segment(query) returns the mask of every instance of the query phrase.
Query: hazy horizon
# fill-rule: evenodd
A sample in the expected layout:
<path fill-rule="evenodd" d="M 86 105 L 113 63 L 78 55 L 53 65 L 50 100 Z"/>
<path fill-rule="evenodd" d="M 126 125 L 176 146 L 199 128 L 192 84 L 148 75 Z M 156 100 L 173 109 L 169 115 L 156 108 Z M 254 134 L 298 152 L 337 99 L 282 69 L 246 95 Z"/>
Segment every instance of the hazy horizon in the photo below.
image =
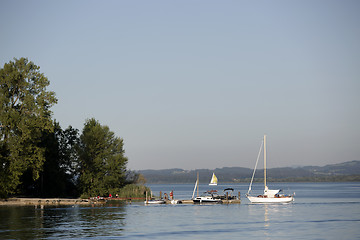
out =
<path fill-rule="evenodd" d="M 213 170 L 225 168 L 247 168 L 252 170 L 254 169 L 254 165 L 253 167 L 233 166 L 226 166 L 222 167 L 218 167 L 209 169 L 210 168 L 205 168 L 187 169 L 174 167 L 170 168 L 160 169 L 132 169 L 136 171 L 157 170 L 163 170 L 176 169 L 180 169 L 186 171 L 205 170 Z M 324 165 L 299 165 L 287 166 L 283 166 L 281 167 L 298 168 L 307 167 L 311 166 L 316 167 L 323 167 L 327 165 L 333 165 L 331 164 L 326 164 Z M 257 168 L 257 170 L 263 170 L 264 168 L 262 164 L 259 164 Z M 360 161 L 360 160 L 349 160 L 351 161 L 347 161 L 336 163 L 334 164 L 338 164 L 355 161 Z M 271 167 L 274 168 L 280 168 L 278 167 Z"/>
<path fill-rule="evenodd" d="M 360 159 L 359 137 L 360 133 L 360 43 L 360 1 L 341 1 L 326 0 L 312 1 L 132 1 L 4 1 L 0 2 L 0 27 L 2 35 L 0 42 L 0 67 L 14 58 L 27 57 L 37 65 L 50 81 L 49 90 L 55 91 L 59 103 L 52 109 L 55 119 L 65 128 L 70 125 L 81 130 L 86 119 L 94 118 L 124 139 L 125 153 L 129 159 L 128 168 L 133 170 L 178 168 L 189 169 L 211 169 L 228 166 L 254 167 L 263 134 L 268 135 L 268 168 L 298 165 L 311 165 L 320 166 Z"/>

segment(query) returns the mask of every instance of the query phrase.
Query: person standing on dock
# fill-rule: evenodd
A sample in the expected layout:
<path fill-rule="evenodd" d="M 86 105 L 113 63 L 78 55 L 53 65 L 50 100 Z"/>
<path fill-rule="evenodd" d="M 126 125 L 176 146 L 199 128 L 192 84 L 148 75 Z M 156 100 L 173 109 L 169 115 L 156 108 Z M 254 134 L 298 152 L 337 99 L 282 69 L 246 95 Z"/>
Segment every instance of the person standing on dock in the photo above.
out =
<path fill-rule="evenodd" d="M 173 189 L 170 193 L 170 197 L 172 201 L 174 199 L 173 196 Z"/>

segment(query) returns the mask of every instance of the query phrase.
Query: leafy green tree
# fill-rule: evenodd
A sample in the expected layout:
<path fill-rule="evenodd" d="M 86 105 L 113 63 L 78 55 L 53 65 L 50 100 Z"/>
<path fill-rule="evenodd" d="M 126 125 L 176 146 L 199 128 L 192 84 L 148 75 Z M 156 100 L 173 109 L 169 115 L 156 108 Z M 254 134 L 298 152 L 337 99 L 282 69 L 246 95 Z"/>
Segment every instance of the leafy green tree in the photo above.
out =
<path fill-rule="evenodd" d="M 105 196 L 110 193 L 114 194 L 122 187 L 126 184 L 126 166 L 128 159 L 124 156 L 123 139 L 116 137 L 114 133 L 109 130 L 109 127 L 100 125 L 100 123 L 93 118 L 86 121 L 80 139 L 79 153 L 80 173 L 80 184 L 83 196 Z"/>
<path fill-rule="evenodd" d="M 78 134 L 78 130 L 73 128 L 70 125 L 67 129 L 62 130 L 59 124 L 54 121 L 54 132 L 45 132 L 42 137 L 41 146 L 45 147 L 45 160 L 39 179 L 33 181 L 30 170 L 25 171 L 21 178 L 22 182 L 18 188 L 18 192 L 25 196 L 48 197 L 60 197 L 77 196 L 77 157 L 76 149 L 79 139 Z"/>
<path fill-rule="evenodd" d="M 40 68 L 26 58 L 20 58 L 5 64 L 0 71 L 0 196 L 4 197 L 15 192 L 16 187 L 20 184 L 20 177 L 26 170 L 30 170 L 33 180 L 38 179 L 45 160 L 45 148 L 40 146 L 43 131 L 53 131 L 53 124 L 51 120 L 51 113 L 50 109 L 57 101 L 54 92 L 45 90 L 49 84 L 49 80 L 40 72 Z"/>
<path fill-rule="evenodd" d="M 44 134 L 42 145 L 47 149 L 45 154 L 46 158 L 43 169 L 38 180 L 40 187 L 40 195 L 44 197 L 53 197 L 76 196 L 77 192 L 76 186 L 77 178 L 78 161 L 76 149 L 79 141 L 78 130 L 73 128 L 70 125 L 66 130 L 62 130 L 58 122 L 54 123 L 55 128 L 53 133 Z"/>
<path fill-rule="evenodd" d="M 58 124 L 56 124 L 55 133 L 56 139 L 58 143 L 59 149 L 58 147 L 59 155 L 59 162 L 58 160 L 59 167 L 63 173 L 68 175 L 69 180 L 75 184 L 79 176 L 79 164 L 78 153 L 77 151 L 80 139 L 79 136 L 79 130 L 74 128 L 71 126 L 64 130 L 62 130 Z"/>
<path fill-rule="evenodd" d="M 126 173 L 126 184 L 138 184 L 142 185 L 146 183 L 146 179 L 143 174 L 135 172 L 136 171 L 127 170 Z"/>

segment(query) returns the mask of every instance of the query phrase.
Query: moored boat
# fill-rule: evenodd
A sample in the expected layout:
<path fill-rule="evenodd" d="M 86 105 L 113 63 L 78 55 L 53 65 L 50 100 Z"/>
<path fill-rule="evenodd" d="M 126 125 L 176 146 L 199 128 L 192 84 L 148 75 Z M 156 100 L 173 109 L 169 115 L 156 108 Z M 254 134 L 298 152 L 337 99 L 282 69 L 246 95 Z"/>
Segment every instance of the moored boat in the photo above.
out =
<path fill-rule="evenodd" d="M 167 202 L 165 200 L 159 199 L 158 200 L 154 199 L 150 199 L 150 200 L 145 201 L 145 204 L 164 204 Z"/>
<path fill-rule="evenodd" d="M 197 174 L 197 178 L 193 192 L 192 199 L 194 204 L 195 203 L 222 203 L 222 200 L 218 198 L 217 194 L 215 193 L 218 191 L 214 190 L 211 190 L 206 192 L 200 196 L 199 195 L 199 186 L 198 188 L 199 182 L 199 174 Z M 195 198 L 195 192 L 197 189 L 197 195 Z"/>
<path fill-rule="evenodd" d="M 264 138 L 260 148 L 259 152 L 255 166 L 251 181 L 249 187 L 248 193 L 246 195 L 250 202 L 253 203 L 288 203 L 294 201 L 294 195 L 286 195 L 281 193 L 280 194 L 281 190 L 270 190 L 267 185 L 266 178 L 266 135 L 264 135 Z M 260 195 L 256 196 L 250 196 L 250 192 L 256 169 L 261 151 L 263 146 L 264 146 L 264 193 Z"/>
<path fill-rule="evenodd" d="M 236 198 L 237 197 L 232 195 L 232 194 L 234 190 L 233 188 L 227 188 L 223 190 L 223 194 L 221 195 L 216 196 L 216 198 L 218 198 L 222 200 L 235 200 Z"/>
<path fill-rule="evenodd" d="M 193 199 L 193 202 L 196 203 L 222 203 L 222 200 L 217 196 L 216 191 L 211 190 L 211 191 L 204 192 L 203 195 L 197 197 Z"/>
<path fill-rule="evenodd" d="M 169 202 L 172 204 L 182 204 L 182 201 L 180 200 L 176 200 L 174 199 Z"/>

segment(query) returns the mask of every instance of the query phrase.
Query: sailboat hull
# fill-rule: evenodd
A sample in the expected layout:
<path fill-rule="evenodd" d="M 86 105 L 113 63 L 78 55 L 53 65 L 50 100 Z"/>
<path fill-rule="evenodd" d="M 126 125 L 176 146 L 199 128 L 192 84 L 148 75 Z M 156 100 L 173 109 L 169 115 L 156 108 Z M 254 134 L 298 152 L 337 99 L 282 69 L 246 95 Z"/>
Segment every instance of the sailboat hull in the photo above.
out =
<path fill-rule="evenodd" d="M 251 203 L 288 203 L 294 201 L 294 200 L 293 196 L 285 197 L 257 197 L 247 196 L 247 197 Z"/>
<path fill-rule="evenodd" d="M 280 194 L 278 193 L 282 190 L 272 190 L 268 189 L 267 183 L 266 180 L 266 135 L 264 135 L 264 138 L 259 151 L 254 170 L 247 195 L 247 197 L 251 203 L 288 203 L 294 201 L 294 197 L 293 195 L 289 196 L 288 195 Z M 262 148 L 263 146 L 264 154 L 264 194 L 262 195 L 254 196 L 250 196 L 249 194 L 251 190 L 252 183 L 254 178 L 256 169 L 260 155 Z"/>

